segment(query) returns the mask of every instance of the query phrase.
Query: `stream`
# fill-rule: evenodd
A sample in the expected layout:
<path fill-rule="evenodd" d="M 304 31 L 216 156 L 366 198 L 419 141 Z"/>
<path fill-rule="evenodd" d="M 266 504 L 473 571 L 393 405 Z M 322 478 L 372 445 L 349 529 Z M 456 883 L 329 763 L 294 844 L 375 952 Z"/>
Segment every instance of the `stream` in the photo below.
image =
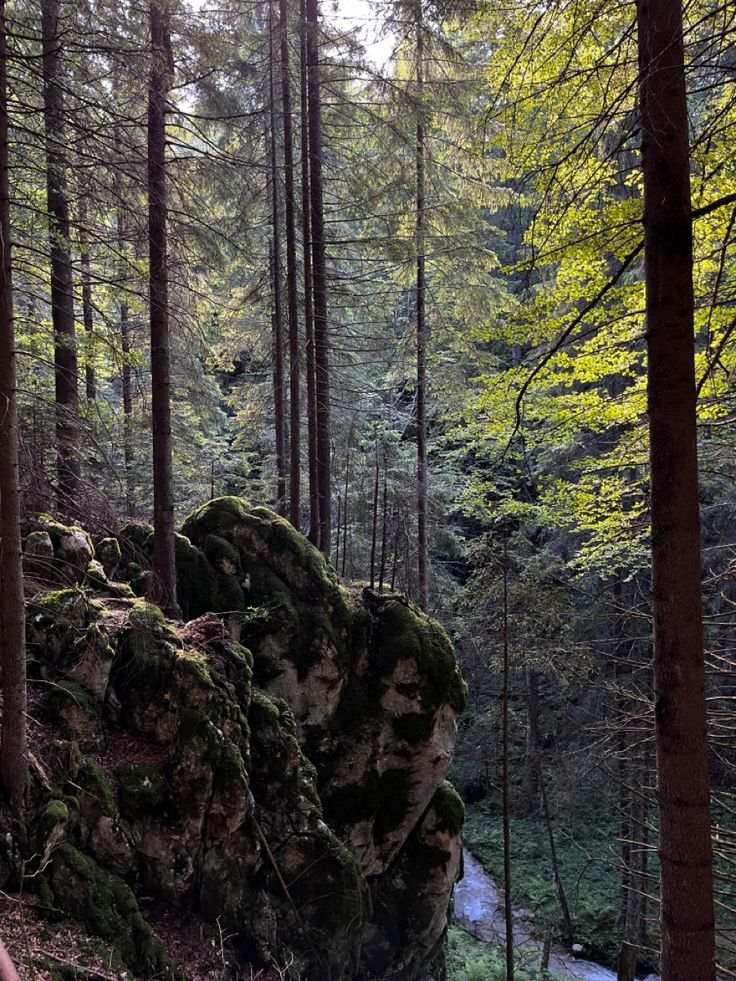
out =
<path fill-rule="evenodd" d="M 477 860 L 466 850 L 464 854 L 464 877 L 455 887 L 454 914 L 455 921 L 473 936 L 490 944 L 501 945 L 505 944 L 505 925 L 503 905 L 503 893 Z M 549 970 L 552 975 L 580 981 L 616 981 L 616 972 L 595 963 L 574 956 L 569 952 L 559 947 L 553 947 L 550 953 Z M 513 914 L 514 942 L 518 957 L 522 964 L 538 968 L 542 956 L 543 940 L 532 933 L 529 915 L 522 910 L 514 909 Z M 652 974 L 645 981 L 659 981 Z"/>

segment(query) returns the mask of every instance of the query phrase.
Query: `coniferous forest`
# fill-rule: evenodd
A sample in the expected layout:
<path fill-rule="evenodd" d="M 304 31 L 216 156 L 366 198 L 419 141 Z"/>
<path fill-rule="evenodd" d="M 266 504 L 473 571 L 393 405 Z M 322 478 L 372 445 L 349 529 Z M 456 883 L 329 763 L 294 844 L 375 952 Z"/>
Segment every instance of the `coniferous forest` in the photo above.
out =
<path fill-rule="evenodd" d="M 322 981 L 717 981 L 736 973 L 736 6 L 711 0 L 469 0 L 0 0 L 0 981 L 143 978 Z"/>

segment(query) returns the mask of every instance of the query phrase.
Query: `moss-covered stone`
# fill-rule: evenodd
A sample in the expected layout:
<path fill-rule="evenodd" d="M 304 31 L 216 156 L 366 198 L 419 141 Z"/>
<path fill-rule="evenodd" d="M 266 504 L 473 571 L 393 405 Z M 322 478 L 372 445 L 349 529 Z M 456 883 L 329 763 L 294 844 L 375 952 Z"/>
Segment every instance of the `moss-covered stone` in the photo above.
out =
<path fill-rule="evenodd" d="M 98 761 L 92 757 L 86 756 L 80 763 L 75 780 L 76 788 L 80 795 L 79 803 L 80 809 L 85 810 L 88 806 L 85 798 L 89 798 L 100 812 L 109 815 L 116 814 L 116 801 L 114 792 L 109 781 L 105 776 Z"/>
<path fill-rule="evenodd" d="M 248 511 L 249 504 L 243 497 L 225 496 L 207 502 L 195 510 L 186 520 L 182 528 L 182 533 L 189 538 L 196 544 L 202 544 L 208 535 L 221 535 L 246 518 Z"/>
<path fill-rule="evenodd" d="M 38 824 L 38 836 L 41 847 L 44 847 L 56 830 L 58 828 L 66 826 L 69 820 L 69 811 L 65 802 L 58 799 L 53 799 L 46 804 L 41 811 Z"/>
<path fill-rule="evenodd" d="M 96 699 L 76 682 L 61 680 L 52 684 L 46 700 L 47 713 L 58 734 L 65 739 L 77 741 L 87 749 L 96 748 L 100 721 L 99 705 Z"/>
<path fill-rule="evenodd" d="M 132 818 L 139 819 L 144 815 L 161 813 L 167 793 L 167 783 L 165 775 L 160 768 L 124 763 L 115 768 L 114 774 L 118 785 L 118 800 L 121 813 Z"/>
<path fill-rule="evenodd" d="M 177 595 L 184 619 L 189 620 L 218 609 L 218 592 L 216 572 L 201 550 L 194 545 L 185 535 L 175 535 L 175 556 L 177 575 Z"/>
<path fill-rule="evenodd" d="M 121 561 L 122 556 L 122 552 L 119 541 L 113 537 L 105 537 L 97 545 L 95 550 L 96 556 L 103 568 L 107 577 L 112 577 Z"/>
<path fill-rule="evenodd" d="M 465 816 L 465 808 L 462 799 L 450 782 L 446 780 L 435 794 L 432 800 L 431 806 L 435 814 L 438 829 L 446 832 L 453 837 L 461 834 Z"/>
<path fill-rule="evenodd" d="M 463 711 L 467 702 L 467 688 L 460 674 L 450 640 L 442 627 L 412 604 L 398 601 L 388 601 L 381 605 L 377 613 L 374 635 L 372 641 L 372 663 L 385 675 L 389 675 L 399 660 L 415 660 L 421 680 L 421 691 L 423 702 L 427 709 L 435 709 L 447 701 L 458 713 Z"/>
<path fill-rule="evenodd" d="M 171 976 L 172 972 L 163 945 L 153 935 L 141 913 L 133 893 L 119 877 L 103 869 L 91 859 L 68 843 L 63 843 L 55 850 L 49 880 L 56 905 L 84 921 L 93 932 L 104 939 L 112 942 L 127 966 L 139 977 Z"/>

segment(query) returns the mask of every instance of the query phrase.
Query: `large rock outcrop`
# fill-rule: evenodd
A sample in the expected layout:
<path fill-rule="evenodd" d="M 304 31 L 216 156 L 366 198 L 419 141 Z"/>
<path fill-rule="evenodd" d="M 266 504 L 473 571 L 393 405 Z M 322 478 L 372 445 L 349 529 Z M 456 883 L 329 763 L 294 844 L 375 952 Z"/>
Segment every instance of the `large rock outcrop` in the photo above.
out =
<path fill-rule="evenodd" d="M 52 905 L 85 919 L 93 930 L 118 943 L 127 965 L 141 978 L 166 971 L 166 953 L 151 931 L 136 896 L 198 911 L 221 923 L 250 962 L 291 966 L 292 975 L 322 981 L 423 979 L 442 946 L 453 885 L 460 874 L 462 803 L 445 780 L 465 692 L 448 639 L 441 628 L 400 596 L 353 595 L 341 585 L 323 557 L 282 518 L 235 497 L 206 503 L 187 519 L 177 543 L 180 602 L 188 622 L 174 624 L 130 589 L 151 588 L 149 529 L 137 524 L 98 544 L 98 561 L 87 536 L 41 518 L 28 523 L 26 542 L 27 568 L 38 584 L 28 608 L 32 673 L 38 678 L 34 748 L 39 761 L 34 782 L 35 817 L 28 846 L 38 865 L 36 884 Z M 66 588 L 48 590 L 54 578 Z"/>

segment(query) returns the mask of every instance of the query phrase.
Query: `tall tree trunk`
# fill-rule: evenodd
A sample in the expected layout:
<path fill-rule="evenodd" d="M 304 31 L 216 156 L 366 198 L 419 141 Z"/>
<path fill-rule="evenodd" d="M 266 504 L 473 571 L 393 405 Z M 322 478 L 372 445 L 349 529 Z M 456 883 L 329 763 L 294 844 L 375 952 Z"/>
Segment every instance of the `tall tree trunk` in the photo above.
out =
<path fill-rule="evenodd" d="M 308 68 L 306 0 L 300 0 L 300 80 L 302 236 L 306 372 L 307 394 L 308 456 L 309 490 L 309 539 L 314 545 L 319 543 L 319 507 L 316 390 L 312 277 L 309 151 L 308 88 L 307 76 Z M 343 543 L 343 556 L 346 549 Z"/>
<path fill-rule="evenodd" d="M 509 702 L 510 669 L 509 658 L 508 573 L 508 552 L 507 545 L 504 541 L 503 570 L 503 636 L 502 640 L 503 654 L 502 722 L 502 806 L 504 885 L 504 905 L 506 952 L 506 981 L 514 981 L 514 945 L 511 885 L 510 814 L 510 782 L 509 763 L 510 743 L 508 706 Z"/>
<path fill-rule="evenodd" d="M 273 377 L 274 387 L 274 407 L 276 439 L 277 491 L 277 509 L 284 517 L 289 511 L 286 497 L 288 445 L 287 427 L 286 384 L 284 370 L 284 338 L 282 300 L 281 259 L 281 239 L 277 135 L 274 70 L 274 4 L 272 0 L 269 6 L 269 94 L 270 142 L 270 177 L 272 216 L 271 268 L 272 294 Z"/>
<path fill-rule="evenodd" d="M 273 377 L 275 431 L 276 440 L 277 498 L 277 511 L 284 516 L 287 510 L 286 497 L 286 433 L 285 429 L 286 407 L 286 390 L 283 366 L 283 324 L 281 304 L 281 284 L 280 267 L 276 251 L 276 245 L 272 238 L 269 244 L 269 259 L 271 278 L 272 300 L 272 343 Z M 279 233 L 274 225 L 275 236 Z"/>
<path fill-rule="evenodd" d="M 680 0 L 637 0 L 643 176 L 652 534 L 652 603 L 655 683 L 655 738 L 657 759 L 661 890 L 661 972 L 663 981 L 707 981 L 714 978 L 714 921 L 709 801 L 710 797 L 702 622 L 694 354 L 694 315 L 688 123 Z"/>
<path fill-rule="evenodd" d="M 133 518 L 135 514 L 135 500 L 133 490 L 134 456 L 133 451 L 133 435 L 131 353 L 129 307 L 125 294 L 122 293 L 119 305 L 120 329 L 122 356 L 122 369 L 121 374 L 123 410 L 123 445 L 125 480 L 125 499 L 127 515 Z M 126 277 L 125 251 L 125 230 L 123 214 L 119 211 L 117 217 L 117 226 L 118 248 L 120 260 L 120 286 L 123 291 Z"/>
<path fill-rule="evenodd" d="M 158 590 L 157 598 L 165 612 L 177 615 L 172 459 L 170 351 L 168 288 L 166 161 L 166 116 L 168 92 L 172 81 L 173 69 L 169 30 L 168 0 L 150 0 L 151 63 L 148 108 L 148 196 L 150 320 L 154 502 L 154 550 L 153 561 Z"/>
<path fill-rule="evenodd" d="M 335 548 L 334 566 L 336 570 L 339 569 L 340 548 L 341 542 L 341 525 L 342 503 L 342 496 L 338 490 L 337 501 L 338 505 L 337 518 L 337 530 Z"/>
<path fill-rule="evenodd" d="M 417 442 L 417 562 L 419 605 L 426 610 L 429 602 L 428 581 L 427 502 L 427 481 L 426 360 L 427 337 L 425 307 L 426 276 L 425 271 L 425 161 L 423 24 L 421 4 L 420 0 L 417 6 L 416 34 L 417 82 L 416 168 L 416 341 L 417 363 L 416 392 Z"/>
<path fill-rule="evenodd" d="M 4 0 L 0 0 L 0 547 L 0 665 L 2 669 L 3 708 L 0 735 L 0 783 L 15 815 L 20 817 L 27 781 L 25 616 L 21 558 L 16 359 L 13 315 L 10 216 L 8 173 L 7 49 Z"/>
<path fill-rule="evenodd" d="M 382 521 L 381 552 L 379 578 L 379 592 L 383 592 L 386 570 L 387 548 L 388 521 L 387 506 L 388 489 L 387 478 L 387 464 L 386 449 L 384 444 L 382 507 Z"/>
<path fill-rule="evenodd" d="M 312 288 L 314 319 L 316 426 L 317 432 L 317 472 L 319 507 L 319 548 L 325 555 L 329 555 L 331 534 L 331 482 L 330 415 L 329 342 L 327 315 L 327 289 L 323 191 L 321 118 L 321 98 L 318 37 L 318 0 L 306 0 L 307 30 L 307 92 L 308 100 L 310 196 L 312 262 Z"/>
<path fill-rule="evenodd" d="M 288 0 L 279 0 L 280 24 L 282 115 L 284 150 L 284 201 L 286 238 L 289 357 L 290 424 L 289 515 L 292 524 L 299 530 L 300 524 L 301 429 L 300 366 L 295 210 L 294 173 L 291 91 L 289 68 Z"/>
<path fill-rule="evenodd" d="M 90 260 L 89 232 L 87 226 L 88 217 L 87 200 L 87 193 L 84 187 L 80 185 L 79 192 L 79 232 L 83 322 L 85 331 L 86 344 L 85 369 L 85 389 L 86 399 L 93 402 L 96 398 L 96 379 L 95 375 L 93 338 L 94 324 Z"/>
<path fill-rule="evenodd" d="M 375 585 L 376 555 L 377 543 L 379 490 L 380 466 L 377 436 L 377 432 L 374 428 L 374 450 L 375 454 L 374 475 L 373 503 L 372 512 L 372 528 L 370 562 L 370 588 L 373 589 Z"/>
<path fill-rule="evenodd" d="M 524 669 L 527 709 L 527 718 L 524 765 L 521 790 L 526 813 L 531 813 L 534 809 L 536 803 L 538 784 L 538 766 L 539 744 L 538 728 L 539 712 L 538 673 L 529 665 L 525 665 Z"/>
<path fill-rule="evenodd" d="M 44 121 L 46 150 L 47 201 L 49 217 L 52 319 L 54 335 L 55 392 L 58 506 L 63 513 L 77 511 L 80 479 L 78 377 L 70 245 L 70 229 L 65 156 L 65 127 L 61 52 L 62 42 L 59 28 L 60 0 L 41 0 Z"/>

